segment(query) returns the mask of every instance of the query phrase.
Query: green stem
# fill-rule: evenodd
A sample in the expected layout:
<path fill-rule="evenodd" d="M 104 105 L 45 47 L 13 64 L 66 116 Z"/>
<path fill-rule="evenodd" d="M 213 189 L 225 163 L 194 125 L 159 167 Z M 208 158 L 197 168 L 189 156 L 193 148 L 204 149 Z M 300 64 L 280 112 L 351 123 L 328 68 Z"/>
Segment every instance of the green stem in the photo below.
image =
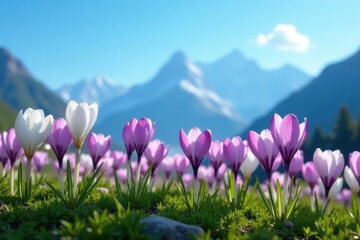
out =
<path fill-rule="evenodd" d="M 315 207 L 315 197 L 313 191 L 314 190 L 311 190 L 310 201 L 310 206 L 312 211 L 314 211 Z"/>
<path fill-rule="evenodd" d="M 216 192 L 217 188 L 217 180 L 215 179 L 213 183 L 212 190 L 212 194 Z"/>
<path fill-rule="evenodd" d="M 63 169 L 60 169 L 59 173 L 60 185 L 60 191 L 63 197 L 64 195 L 64 174 Z"/>
<path fill-rule="evenodd" d="M 75 167 L 74 179 L 73 186 L 74 184 L 73 189 L 73 196 L 76 197 L 77 193 L 77 188 L 79 176 L 80 161 L 80 157 L 81 149 L 79 148 L 80 149 L 76 149 Z"/>
<path fill-rule="evenodd" d="M 135 194 L 137 197 L 139 185 L 140 179 L 140 173 L 141 167 L 140 162 L 139 160 L 137 166 L 136 170 L 136 174 L 135 189 Z"/>
<path fill-rule="evenodd" d="M 194 206 L 196 205 L 198 201 L 199 191 L 199 183 L 198 179 L 194 179 Z"/>
<path fill-rule="evenodd" d="M 4 177 L 6 173 L 6 170 L 5 165 L 2 165 L 1 170 L 1 177 Z"/>
<path fill-rule="evenodd" d="M 30 199 L 31 191 L 31 166 L 32 158 L 28 158 L 27 160 L 25 176 L 25 185 L 26 189 L 25 192 L 26 200 L 28 200 Z"/>
<path fill-rule="evenodd" d="M 283 194 L 283 199 L 279 199 L 278 201 L 282 201 L 282 214 L 286 213 L 285 212 L 285 210 L 286 204 L 288 200 L 287 201 L 288 195 L 288 172 L 285 171 L 284 176 Z"/>
<path fill-rule="evenodd" d="M 129 161 L 131 160 L 127 161 L 127 183 L 129 184 L 126 184 L 126 189 L 128 193 L 130 193 L 130 189 L 129 188 L 132 184 L 134 180 L 131 167 L 131 161 Z"/>
<path fill-rule="evenodd" d="M 236 179 L 237 177 L 234 173 L 234 203 L 235 207 L 237 205 L 238 195 L 238 187 Z"/>
<path fill-rule="evenodd" d="M 10 192 L 11 196 L 14 196 L 15 192 L 14 191 L 14 180 L 15 170 L 13 166 L 11 169 L 10 175 L 11 179 L 10 186 Z"/>

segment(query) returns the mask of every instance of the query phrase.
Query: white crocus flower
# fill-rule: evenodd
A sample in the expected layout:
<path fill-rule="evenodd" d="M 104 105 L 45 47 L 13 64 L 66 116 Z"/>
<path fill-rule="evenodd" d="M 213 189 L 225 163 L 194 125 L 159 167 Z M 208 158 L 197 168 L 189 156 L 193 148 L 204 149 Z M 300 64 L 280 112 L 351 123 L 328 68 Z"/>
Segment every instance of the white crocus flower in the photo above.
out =
<path fill-rule="evenodd" d="M 37 109 L 27 108 L 23 114 L 22 109 L 18 114 L 15 121 L 15 133 L 17 138 L 24 149 L 24 153 L 27 158 L 26 170 L 25 175 L 25 188 L 24 199 L 28 201 L 31 197 L 32 192 L 31 189 L 31 161 L 34 154 L 36 150 L 48 137 L 52 129 L 53 125 L 53 116 L 51 115 L 44 117 L 44 113 L 42 109 Z"/>
<path fill-rule="evenodd" d="M 245 159 L 240 168 L 240 170 L 243 175 L 245 179 L 250 179 L 252 173 L 255 171 L 259 164 L 259 162 L 258 160 L 253 153 L 249 150 L 247 151 L 247 155 Z"/>
<path fill-rule="evenodd" d="M 47 138 L 51 131 L 53 123 L 53 116 L 51 115 L 44 117 L 44 113 L 42 109 L 37 109 L 27 108 L 23 114 L 22 109 L 18 114 L 15 123 L 15 132 L 16 136 L 23 148 L 25 154 L 28 159 L 32 158 L 36 150 Z"/>
<path fill-rule="evenodd" d="M 97 103 L 89 105 L 85 102 L 79 103 L 74 102 L 76 101 L 71 100 L 67 105 L 65 113 L 65 118 L 73 139 L 74 145 L 77 149 L 81 149 L 82 146 L 86 137 L 89 133 L 91 129 L 94 125 L 98 115 L 98 107 Z"/>
<path fill-rule="evenodd" d="M 65 114 L 65 118 L 69 129 L 72 136 L 74 145 L 77 150 L 76 153 L 75 165 L 73 193 L 75 197 L 77 193 L 77 185 L 79 181 L 79 177 L 80 157 L 81 148 L 85 140 L 91 129 L 94 125 L 98 115 L 98 107 L 97 103 L 90 104 L 89 106 L 87 102 L 77 103 L 71 99 L 66 107 Z"/>
<path fill-rule="evenodd" d="M 358 182 L 356 178 L 351 169 L 347 165 L 344 170 L 344 177 L 351 190 L 356 193 L 358 193 L 360 189 L 359 183 Z"/>

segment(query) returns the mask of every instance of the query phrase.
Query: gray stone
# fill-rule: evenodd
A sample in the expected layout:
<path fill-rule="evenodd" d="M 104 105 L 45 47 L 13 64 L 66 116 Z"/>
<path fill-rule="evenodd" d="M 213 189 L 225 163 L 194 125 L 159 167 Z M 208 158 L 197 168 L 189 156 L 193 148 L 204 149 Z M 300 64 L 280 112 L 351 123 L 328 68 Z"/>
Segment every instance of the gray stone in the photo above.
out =
<path fill-rule="evenodd" d="M 194 239 L 190 237 L 198 237 L 205 232 L 199 227 L 182 223 L 174 220 L 159 216 L 149 216 L 139 221 L 144 226 L 143 233 L 152 238 L 164 240 L 181 240 Z"/>

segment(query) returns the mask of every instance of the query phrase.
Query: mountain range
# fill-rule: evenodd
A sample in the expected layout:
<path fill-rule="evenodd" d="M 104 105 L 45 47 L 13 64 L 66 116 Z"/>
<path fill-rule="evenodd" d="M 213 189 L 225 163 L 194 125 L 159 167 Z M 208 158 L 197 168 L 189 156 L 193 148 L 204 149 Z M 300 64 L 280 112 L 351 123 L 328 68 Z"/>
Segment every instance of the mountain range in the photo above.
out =
<path fill-rule="evenodd" d="M 305 87 L 293 93 L 268 111 L 264 116 L 259 118 L 250 125 L 247 129 L 243 131 L 241 135 L 245 137 L 249 129 L 260 131 L 265 128 L 269 128 L 270 124 L 270 120 L 273 114 L 277 113 L 283 116 L 288 113 L 295 113 L 301 122 L 306 117 L 309 122 L 309 129 L 311 133 L 317 125 L 327 132 L 331 129 L 334 122 L 339 111 L 342 106 L 347 106 L 353 116 L 359 117 L 360 111 L 360 50 L 344 60 L 329 65 L 315 78 Z"/>
<path fill-rule="evenodd" d="M 302 71 L 290 65 L 287 65 L 275 70 L 263 70 L 255 61 L 248 59 L 237 50 L 233 50 L 228 54 L 215 62 L 206 64 L 202 63 L 198 63 L 199 67 L 203 70 L 204 80 L 208 86 L 230 102 L 231 102 L 237 114 L 241 115 L 244 120 L 248 123 L 252 122 L 256 118 L 266 113 L 270 108 L 293 92 L 306 85 L 310 81 L 311 77 Z"/>
<path fill-rule="evenodd" d="M 288 66 L 277 70 L 267 71 L 259 67 L 254 61 L 246 59 L 239 51 L 233 51 L 218 61 L 209 64 L 192 62 L 183 52 L 179 51 L 172 55 L 155 76 L 143 84 L 132 87 L 124 94 L 114 98 L 102 105 L 97 128 L 107 134 L 120 133 L 124 124 L 133 117 L 149 117 L 157 123 L 156 137 L 161 139 L 171 144 L 178 144 L 178 133 L 181 127 L 186 131 L 195 126 L 203 129 L 208 128 L 212 130 L 214 139 L 222 139 L 231 136 L 245 128 L 254 118 L 264 113 L 272 106 L 295 90 L 306 84 L 312 78 L 294 67 Z"/>
<path fill-rule="evenodd" d="M 182 52 L 176 52 L 169 60 L 156 75 L 156 76 L 146 83 L 129 89 L 127 93 L 110 101 L 102 105 L 101 114 L 106 117 L 100 118 L 97 126 L 100 131 L 111 134 L 117 133 L 121 133 L 123 125 L 133 117 L 139 118 L 144 116 L 152 119 L 157 124 L 156 133 L 156 138 L 159 138 L 168 143 L 174 145 L 178 143 L 178 134 L 180 129 L 183 128 L 187 131 L 192 127 L 198 127 L 202 129 L 208 128 L 212 130 L 214 136 L 220 138 L 228 135 L 232 135 L 234 131 L 242 129 L 245 125 L 243 121 L 235 116 L 230 103 L 222 99 L 217 93 L 206 88 L 202 78 L 202 73 Z"/>
<path fill-rule="evenodd" d="M 52 91 L 39 82 L 41 81 L 34 78 L 21 61 L 17 59 L 5 48 L 0 48 L 0 100 L 6 103 L 11 108 L 17 112 L 23 109 L 24 110 L 29 107 L 43 109 L 46 114 L 52 113 L 56 117 L 63 116 L 65 111 L 65 103 Z"/>

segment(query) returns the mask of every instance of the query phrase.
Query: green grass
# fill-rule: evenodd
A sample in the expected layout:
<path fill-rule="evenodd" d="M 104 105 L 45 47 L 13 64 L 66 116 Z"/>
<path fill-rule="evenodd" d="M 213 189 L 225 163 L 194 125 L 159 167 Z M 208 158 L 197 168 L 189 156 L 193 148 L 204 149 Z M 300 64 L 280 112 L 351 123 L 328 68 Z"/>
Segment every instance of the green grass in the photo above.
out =
<path fill-rule="evenodd" d="M 142 226 L 138 223 L 141 218 L 152 215 L 158 215 L 202 227 L 208 235 L 204 235 L 201 239 L 263 239 L 351 239 L 360 233 L 360 227 L 353 222 L 342 205 L 333 203 L 330 211 L 322 217 L 318 216 L 309 208 L 308 199 L 301 199 L 302 205 L 289 219 L 291 223 L 274 223 L 258 194 L 244 209 L 238 209 L 229 205 L 224 198 L 218 198 L 213 202 L 207 202 L 197 211 L 188 208 L 174 187 L 167 195 L 160 189 L 151 193 L 146 193 L 135 205 L 124 198 L 119 204 L 115 189 L 110 187 L 110 191 L 107 195 L 95 190 L 84 203 L 73 209 L 68 207 L 44 184 L 38 189 L 32 201 L 24 204 L 16 197 L 7 196 L 8 188 L 8 182 L 4 180 L 0 184 L 0 200 L 2 204 L 0 212 L 0 239 L 26 239 L 29 235 L 37 239 L 97 239 L 101 238 L 106 239 L 151 239 L 151 236 L 144 236 L 141 232 Z M 57 181 L 51 180 L 52 184 L 58 188 Z"/>

